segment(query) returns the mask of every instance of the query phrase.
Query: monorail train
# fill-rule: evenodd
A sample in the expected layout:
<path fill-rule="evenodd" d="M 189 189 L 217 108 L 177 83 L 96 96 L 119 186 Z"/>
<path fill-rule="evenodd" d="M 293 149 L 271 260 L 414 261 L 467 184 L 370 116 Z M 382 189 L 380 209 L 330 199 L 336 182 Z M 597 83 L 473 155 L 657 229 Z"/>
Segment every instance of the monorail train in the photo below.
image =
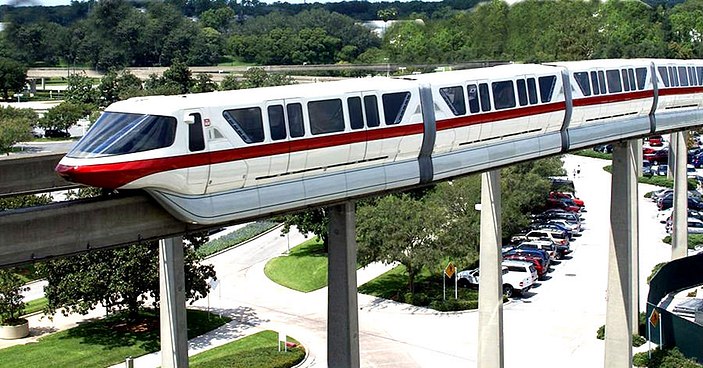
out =
<path fill-rule="evenodd" d="M 625 59 L 511 65 L 392 78 L 373 77 L 333 82 L 171 96 L 136 97 L 112 104 L 59 164 L 55 171 L 70 181 L 108 189 L 142 189 L 148 192 L 174 216 L 186 222 L 209 224 L 229 221 L 338 201 L 367 194 L 422 184 L 615 140 L 668 131 L 703 124 L 703 61 Z"/>

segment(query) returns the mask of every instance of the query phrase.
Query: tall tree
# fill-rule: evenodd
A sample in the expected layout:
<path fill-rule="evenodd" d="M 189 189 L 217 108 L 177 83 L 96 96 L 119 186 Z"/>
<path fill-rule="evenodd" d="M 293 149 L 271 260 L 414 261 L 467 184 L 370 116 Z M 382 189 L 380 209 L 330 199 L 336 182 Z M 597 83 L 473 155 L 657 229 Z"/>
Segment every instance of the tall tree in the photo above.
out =
<path fill-rule="evenodd" d="M 0 154 L 9 152 L 15 143 L 31 138 L 31 131 L 32 127 L 36 122 L 38 118 L 37 113 L 30 109 L 17 109 L 10 106 L 4 107 L 0 107 Z M 0 200 L 0 210 L 5 209 L 3 200 Z"/>
<path fill-rule="evenodd" d="M 67 100 L 48 110 L 46 114 L 40 119 L 39 118 L 38 126 L 45 129 L 50 129 L 66 131 L 81 119 L 90 115 L 96 106 L 88 104 L 73 102 Z"/>
<path fill-rule="evenodd" d="M 2 89 L 2 95 L 6 101 L 9 97 L 9 91 L 21 91 L 26 82 L 27 72 L 26 66 L 14 60 L 5 58 L 0 58 L 0 89 Z"/>

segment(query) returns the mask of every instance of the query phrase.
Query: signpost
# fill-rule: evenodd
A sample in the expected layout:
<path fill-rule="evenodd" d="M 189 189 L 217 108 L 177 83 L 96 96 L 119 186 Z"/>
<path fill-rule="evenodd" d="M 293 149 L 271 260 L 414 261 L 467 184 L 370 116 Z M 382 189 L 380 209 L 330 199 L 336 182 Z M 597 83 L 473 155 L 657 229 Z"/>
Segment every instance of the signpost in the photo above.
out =
<path fill-rule="evenodd" d="M 652 338 L 651 333 L 651 327 L 656 328 L 659 324 L 659 347 L 663 346 L 662 337 L 661 323 L 660 318 L 660 313 L 654 308 L 649 318 L 648 329 L 648 339 L 649 343 L 648 350 L 648 356 L 651 361 L 651 342 Z"/>
<path fill-rule="evenodd" d="M 444 273 L 447 277 L 451 278 L 455 276 L 456 272 L 456 266 L 451 262 L 450 261 L 444 271 Z M 446 280 L 447 279 L 443 278 L 443 300 L 446 300 Z M 457 299 L 457 281 L 455 278 L 455 299 Z"/>

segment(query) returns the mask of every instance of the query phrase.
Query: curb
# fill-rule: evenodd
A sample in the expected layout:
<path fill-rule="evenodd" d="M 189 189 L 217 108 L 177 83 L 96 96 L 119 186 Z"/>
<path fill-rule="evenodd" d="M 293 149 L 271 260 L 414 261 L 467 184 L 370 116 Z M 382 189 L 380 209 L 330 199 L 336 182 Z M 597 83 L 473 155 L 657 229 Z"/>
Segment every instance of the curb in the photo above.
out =
<path fill-rule="evenodd" d="M 283 226 L 282 222 L 281 224 L 275 226 L 270 229 L 251 238 L 241 242 L 237 244 L 207 256 L 202 259 L 202 260 L 206 260 L 224 253 L 232 249 L 234 249 L 245 244 L 261 237 L 265 235 L 282 227 Z"/>

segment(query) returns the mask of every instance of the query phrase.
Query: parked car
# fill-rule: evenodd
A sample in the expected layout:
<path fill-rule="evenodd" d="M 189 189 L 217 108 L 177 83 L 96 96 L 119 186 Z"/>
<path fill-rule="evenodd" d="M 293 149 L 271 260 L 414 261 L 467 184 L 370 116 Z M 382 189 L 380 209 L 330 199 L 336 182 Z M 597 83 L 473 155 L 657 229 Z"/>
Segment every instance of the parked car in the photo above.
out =
<path fill-rule="evenodd" d="M 562 209 L 571 212 L 579 212 L 581 208 L 575 205 L 572 200 L 570 203 L 570 199 L 560 198 L 547 198 L 546 203 L 546 208 L 553 209 Z"/>
<path fill-rule="evenodd" d="M 531 241 L 521 242 L 515 249 L 530 249 L 537 250 L 537 249 L 546 251 L 550 258 L 550 262 L 558 259 L 558 254 L 557 249 L 555 244 L 549 241 L 545 240 L 535 240 Z"/>
<path fill-rule="evenodd" d="M 510 253 L 502 259 L 507 260 L 518 261 L 531 262 L 537 273 L 538 280 L 543 280 L 548 271 L 548 267 L 544 264 L 542 259 L 538 255 L 527 253 L 520 253 L 522 254 L 514 253 Z"/>
<path fill-rule="evenodd" d="M 656 164 L 668 162 L 668 153 L 669 155 L 668 149 L 664 148 L 666 149 L 660 149 L 651 154 L 644 154 L 644 159 L 656 165 Z"/>
<path fill-rule="evenodd" d="M 642 172 L 643 176 L 648 177 L 650 177 L 654 175 L 654 173 L 652 169 L 652 164 L 648 161 L 644 160 L 642 163 Z"/>
<path fill-rule="evenodd" d="M 71 136 L 69 132 L 64 131 L 51 129 L 48 129 L 44 131 L 44 136 L 48 138 L 68 138 Z"/>
<path fill-rule="evenodd" d="M 540 263 L 540 266 L 544 268 L 544 272 L 546 272 L 550 265 L 550 259 L 549 255 L 546 251 L 539 249 L 517 249 L 517 248 L 503 254 L 503 259 L 508 259 L 512 256 L 526 256 L 537 257 L 537 259 Z"/>
<path fill-rule="evenodd" d="M 534 282 L 536 282 L 538 278 L 537 272 L 532 263 L 522 261 L 508 260 L 503 260 L 502 265 L 507 267 L 509 272 L 507 273 L 515 272 L 518 276 L 517 280 L 521 280 L 516 284 L 511 283 L 514 291 L 518 291 L 521 283 L 529 288 L 533 286 Z M 504 287 L 504 294 L 509 295 L 509 294 Z M 524 288 L 521 290 L 526 291 Z"/>
<path fill-rule="evenodd" d="M 613 145 L 611 144 L 604 144 L 600 145 L 597 145 L 593 147 L 593 150 L 597 152 L 606 153 L 612 153 L 613 149 Z"/>
<path fill-rule="evenodd" d="M 575 226 L 578 226 L 578 231 L 580 232 L 582 228 L 581 219 L 579 215 L 577 214 L 564 211 L 558 211 L 548 210 L 541 213 L 533 216 L 534 220 L 539 220 L 543 219 L 548 220 L 563 220 Z"/>
<path fill-rule="evenodd" d="M 529 225 L 528 230 L 537 230 L 544 229 L 548 230 L 565 232 L 566 236 L 570 241 L 573 240 L 574 236 L 573 232 L 563 224 L 556 223 L 542 222 L 534 222 Z"/>
<path fill-rule="evenodd" d="M 692 155 L 689 161 L 690 164 L 697 168 L 699 168 L 703 166 L 703 152 L 702 152 L 700 153 L 699 153 Z"/>
<path fill-rule="evenodd" d="M 688 198 L 688 208 L 698 211 L 703 211 L 703 201 L 690 196 Z M 661 199 L 657 202 L 659 210 L 664 210 L 673 207 L 673 195 Z"/>
<path fill-rule="evenodd" d="M 688 234 L 703 234 L 703 221 L 697 218 L 689 217 L 687 221 L 687 230 Z M 673 222 L 668 222 L 666 229 L 667 233 L 671 233 L 673 226 Z"/>
<path fill-rule="evenodd" d="M 503 292 L 506 296 L 510 297 L 517 293 L 523 293 L 529 290 L 534 283 L 529 267 L 533 267 L 529 264 L 526 265 L 527 269 L 526 273 L 523 268 L 517 269 L 519 267 L 525 267 L 525 265 L 511 265 L 514 271 L 510 272 L 510 267 L 506 265 L 504 260 L 502 267 L 502 272 Z M 458 285 L 464 287 L 478 287 L 480 278 L 480 274 L 479 267 L 475 269 L 462 271 L 457 274 L 458 279 L 457 280 Z"/>
<path fill-rule="evenodd" d="M 517 235 L 511 238 L 512 242 L 522 241 L 522 240 L 526 241 L 547 239 L 556 245 L 562 244 L 561 245 L 569 243 L 568 237 L 566 233 L 562 231 L 551 230 L 547 229 L 542 229 L 538 230 L 533 230 L 528 232 L 524 235 Z"/>
<path fill-rule="evenodd" d="M 567 192 L 565 192 L 553 191 L 549 193 L 549 198 L 559 198 L 568 199 L 572 201 L 576 205 L 580 207 L 584 207 L 585 205 L 584 201 L 574 196 L 573 193 Z"/>
<path fill-rule="evenodd" d="M 664 145 L 664 138 L 660 135 L 654 135 L 647 138 L 646 139 L 650 147 L 660 147 Z"/>
<path fill-rule="evenodd" d="M 668 172 L 668 165 L 666 164 L 661 164 L 657 165 L 653 165 L 652 168 L 652 169 L 655 175 L 662 176 L 666 176 Z"/>

